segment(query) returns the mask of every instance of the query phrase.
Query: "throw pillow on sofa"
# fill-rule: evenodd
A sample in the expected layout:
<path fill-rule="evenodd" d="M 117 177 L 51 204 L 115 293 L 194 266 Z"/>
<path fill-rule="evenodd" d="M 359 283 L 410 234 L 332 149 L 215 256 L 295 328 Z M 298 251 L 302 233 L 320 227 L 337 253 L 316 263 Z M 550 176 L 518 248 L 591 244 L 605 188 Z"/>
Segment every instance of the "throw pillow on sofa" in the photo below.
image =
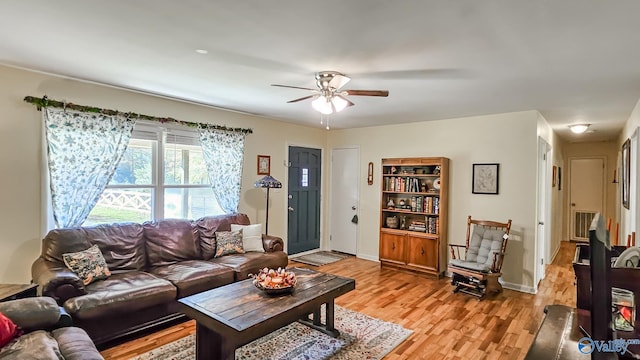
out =
<path fill-rule="evenodd" d="M 0 348 L 1 348 L 10 342 L 14 339 L 18 337 L 23 333 L 21 329 L 10 319 L 4 315 L 5 314 L 0 313 Z"/>
<path fill-rule="evenodd" d="M 96 280 L 108 278 L 111 274 L 104 258 L 98 246 L 94 245 L 83 251 L 72 253 L 63 253 L 63 260 L 66 266 L 72 271 L 78 275 L 86 286 Z"/>
<path fill-rule="evenodd" d="M 245 252 L 253 251 L 258 252 L 265 252 L 263 247 L 262 236 L 262 224 L 242 225 L 235 224 L 231 224 L 231 231 L 235 231 L 242 230 L 243 239 L 243 247 Z"/>
<path fill-rule="evenodd" d="M 213 258 L 217 258 L 225 255 L 236 254 L 241 254 L 245 253 L 243 246 L 242 239 L 242 230 L 237 231 L 226 231 L 216 232 L 216 252 Z"/>

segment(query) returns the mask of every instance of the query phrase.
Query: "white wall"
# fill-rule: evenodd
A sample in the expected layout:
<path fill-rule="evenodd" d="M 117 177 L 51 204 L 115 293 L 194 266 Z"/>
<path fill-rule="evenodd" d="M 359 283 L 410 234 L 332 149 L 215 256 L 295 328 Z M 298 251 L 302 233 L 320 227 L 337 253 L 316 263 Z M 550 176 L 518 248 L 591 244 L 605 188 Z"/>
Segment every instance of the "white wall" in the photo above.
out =
<path fill-rule="evenodd" d="M 630 177 L 631 181 L 630 202 L 630 208 L 626 209 L 620 204 L 619 208 L 620 218 L 620 229 L 621 236 L 628 234 L 632 232 L 637 232 L 638 225 L 640 221 L 637 216 L 640 216 L 640 193 L 636 190 L 640 187 L 638 182 L 639 180 L 638 173 L 640 158 L 640 146 L 637 146 L 638 132 L 640 125 L 640 99 L 633 110 L 618 141 L 618 149 L 621 149 L 623 142 L 630 138 L 635 145 L 631 154 L 631 170 Z M 636 244 L 639 243 L 637 239 Z"/>
<path fill-rule="evenodd" d="M 326 130 L 293 125 L 264 118 L 223 111 L 208 107 L 170 100 L 109 87 L 0 66 L 0 161 L 1 176 L 0 191 L 0 283 L 24 283 L 30 281 L 30 265 L 40 254 L 41 203 L 40 190 L 41 132 L 42 118 L 36 107 L 23 101 L 24 96 L 47 96 L 53 99 L 68 101 L 83 105 L 88 105 L 197 122 L 206 122 L 236 127 L 253 128 L 254 134 L 247 135 L 239 212 L 247 213 L 253 223 L 264 222 L 266 190 L 253 188 L 254 182 L 261 177 L 256 174 L 257 154 L 271 155 L 271 175 L 285 183 L 287 171 L 284 162 L 287 157 L 287 144 L 294 143 L 324 149 L 327 134 Z M 286 240 L 286 211 L 276 211 L 276 209 L 286 209 L 286 187 L 272 192 L 269 230 L 270 234 L 281 236 Z"/>
<path fill-rule="evenodd" d="M 513 235 L 508 245 L 503 278 L 507 286 L 531 291 L 533 287 L 533 264 L 535 251 L 537 139 L 538 112 L 532 111 L 356 129 L 326 131 L 322 129 L 297 126 L 273 120 L 230 112 L 109 87 L 0 66 L 0 155 L 0 165 L 3 170 L 0 192 L 0 226 L 3 230 L 0 236 L 0 282 L 28 282 L 30 278 L 30 264 L 40 253 L 40 219 L 42 215 L 40 192 L 41 113 L 22 99 L 28 95 L 70 101 L 74 103 L 175 118 L 182 120 L 252 128 L 254 133 L 247 136 L 240 211 L 247 213 L 253 222 L 264 222 L 265 190 L 253 188 L 253 184 L 259 177 L 256 173 L 256 154 L 271 155 L 271 175 L 286 184 L 287 170 L 285 164 L 289 144 L 323 149 L 323 200 L 328 198 L 328 157 L 331 148 L 357 144 L 361 150 L 361 171 L 359 256 L 372 259 L 378 259 L 380 183 L 380 160 L 385 157 L 442 156 L 451 158 L 450 189 L 449 238 L 452 243 L 464 242 L 467 215 L 503 221 L 513 219 Z M 471 165 L 483 162 L 500 162 L 500 195 L 471 195 Z M 270 233 L 286 239 L 287 187 L 271 192 Z M 371 160 L 375 165 L 374 186 L 366 185 L 366 165 Z M 327 201 L 322 200 L 323 239 L 325 243 L 328 231 L 325 219 L 328 208 Z"/>
<path fill-rule="evenodd" d="M 467 216 L 471 214 L 475 218 L 502 221 L 513 219 L 512 236 L 509 241 L 503 271 L 503 279 L 507 286 L 533 292 L 533 263 L 535 255 L 537 159 L 537 123 L 539 114 L 536 110 L 513 113 L 374 127 L 330 131 L 327 149 L 351 145 L 360 146 L 361 171 L 358 255 L 365 258 L 378 259 L 381 159 L 391 157 L 448 157 L 451 161 L 450 173 L 449 238 L 451 243 L 464 243 Z M 471 194 L 472 163 L 500 163 L 499 195 Z M 367 165 L 370 161 L 375 164 L 374 183 L 371 187 L 366 184 Z"/>

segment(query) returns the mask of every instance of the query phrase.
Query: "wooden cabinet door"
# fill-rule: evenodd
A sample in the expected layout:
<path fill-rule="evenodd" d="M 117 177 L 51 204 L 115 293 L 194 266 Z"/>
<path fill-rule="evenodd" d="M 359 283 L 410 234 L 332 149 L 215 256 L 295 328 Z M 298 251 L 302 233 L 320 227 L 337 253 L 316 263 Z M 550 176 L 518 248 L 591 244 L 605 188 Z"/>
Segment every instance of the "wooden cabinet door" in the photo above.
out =
<path fill-rule="evenodd" d="M 397 234 L 381 232 L 380 237 L 380 261 L 386 261 L 391 262 L 399 264 L 405 264 L 405 244 L 406 236 Z"/>
<path fill-rule="evenodd" d="M 414 266 L 420 268 L 424 268 L 432 270 L 438 270 L 438 241 L 435 239 L 410 235 L 408 237 L 408 255 L 407 264 L 410 266 Z"/>

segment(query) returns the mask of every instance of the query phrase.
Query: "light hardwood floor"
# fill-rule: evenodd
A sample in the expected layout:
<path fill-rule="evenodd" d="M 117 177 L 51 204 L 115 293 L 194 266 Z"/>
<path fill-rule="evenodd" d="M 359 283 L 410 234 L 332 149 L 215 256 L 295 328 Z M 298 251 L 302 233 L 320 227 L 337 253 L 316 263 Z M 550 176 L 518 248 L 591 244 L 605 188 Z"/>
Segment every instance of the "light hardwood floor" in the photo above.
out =
<path fill-rule="evenodd" d="M 523 359 L 543 318 L 543 307 L 548 304 L 561 304 L 574 307 L 576 299 L 573 270 L 571 264 L 575 250 L 575 244 L 562 241 L 560 250 L 553 263 L 546 268 L 546 277 L 540 284 L 538 294 L 534 295 L 509 290 L 481 301 L 463 294 L 453 294 L 448 278 L 437 280 L 421 275 L 389 269 L 381 269 L 378 263 L 353 257 L 320 267 L 310 267 L 317 270 L 356 279 L 356 289 L 336 299 L 336 304 L 380 319 L 397 323 L 414 332 L 410 337 L 384 358 L 385 360 L 408 359 Z M 127 359 L 195 332 L 195 322 L 189 321 L 184 323 L 103 351 L 102 355 L 107 359 Z M 308 267 L 291 261 L 290 266 Z"/>

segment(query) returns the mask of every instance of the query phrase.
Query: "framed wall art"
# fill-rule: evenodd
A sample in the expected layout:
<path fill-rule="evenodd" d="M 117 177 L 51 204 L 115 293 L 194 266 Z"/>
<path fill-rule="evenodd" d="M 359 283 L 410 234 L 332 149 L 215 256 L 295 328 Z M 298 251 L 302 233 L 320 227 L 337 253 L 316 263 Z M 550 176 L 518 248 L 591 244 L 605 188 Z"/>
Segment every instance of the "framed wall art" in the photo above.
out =
<path fill-rule="evenodd" d="M 473 194 L 499 194 L 499 163 L 491 163 L 489 164 L 473 164 L 472 191 Z"/>
<path fill-rule="evenodd" d="M 264 155 L 257 155 L 257 174 L 260 175 L 270 175 L 270 156 Z"/>
<path fill-rule="evenodd" d="M 557 173 L 557 167 L 554 165 L 552 168 L 552 187 L 555 187 L 556 185 L 557 177 L 556 179 Z"/>
<path fill-rule="evenodd" d="M 629 209 L 629 205 L 630 195 L 629 193 L 630 189 L 630 166 L 631 162 L 630 155 L 631 157 L 630 148 L 630 139 L 627 139 L 622 146 L 622 159 L 621 168 L 622 202 L 623 206 L 627 209 Z"/>

